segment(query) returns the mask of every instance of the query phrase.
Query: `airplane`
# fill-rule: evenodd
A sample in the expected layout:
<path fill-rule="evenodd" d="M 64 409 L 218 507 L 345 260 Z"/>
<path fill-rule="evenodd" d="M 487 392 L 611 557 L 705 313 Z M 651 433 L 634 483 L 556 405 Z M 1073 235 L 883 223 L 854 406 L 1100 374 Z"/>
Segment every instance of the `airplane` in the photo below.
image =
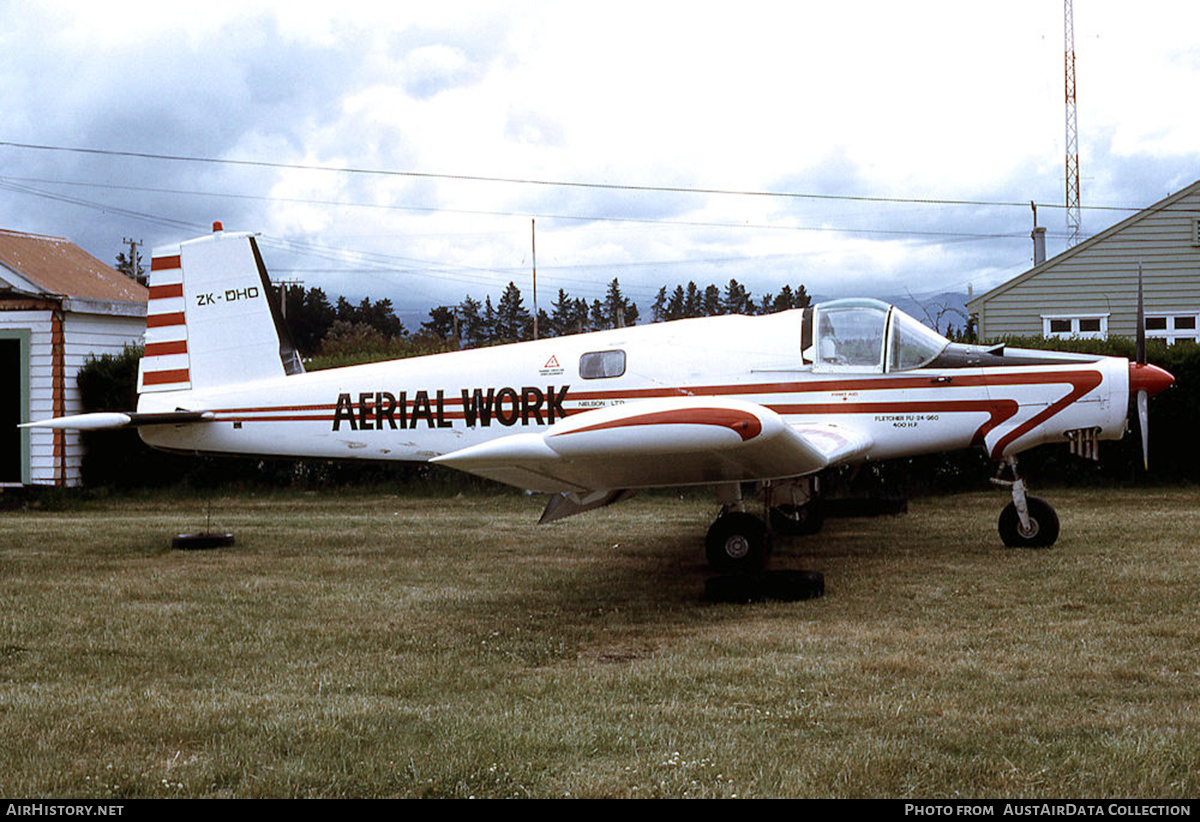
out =
<path fill-rule="evenodd" d="M 1082 456 L 1096 458 L 1099 442 L 1123 437 L 1131 397 L 1136 397 L 1145 448 L 1146 400 L 1174 383 L 1171 373 L 1145 362 L 1143 338 L 1137 360 L 953 343 L 895 307 L 874 299 L 838 299 L 762 317 L 734 315 L 682 320 L 306 373 L 270 294 L 270 281 L 254 235 L 214 225 L 212 234 L 153 250 L 144 355 L 140 365 L 137 411 L 92 413 L 26 424 L 32 427 L 91 429 L 136 426 L 143 441 L 157 448 L 189 453 L 430 462 L 550 496 L 540 522 L 549 522 L 622 501 L 641 488 L 712 485 L 722 508 L 704 539 L 708 563 L 719 572 L 757 571 L 766 564 L 774 534 L 814 532 L 820 525 L 819 474 L 836 467 L 979 446 L 996 462 L 1012 497 L 998 520 L 1005 546 L 1044 547 L 1058 539 L 1059 521 L 1051 504 L 1029 494 L 1015 462 L 1019 454 L 1044 443 L 1063 443 Z M 759 516 L 743 490 L 753 484 L 763 505 Z"/>

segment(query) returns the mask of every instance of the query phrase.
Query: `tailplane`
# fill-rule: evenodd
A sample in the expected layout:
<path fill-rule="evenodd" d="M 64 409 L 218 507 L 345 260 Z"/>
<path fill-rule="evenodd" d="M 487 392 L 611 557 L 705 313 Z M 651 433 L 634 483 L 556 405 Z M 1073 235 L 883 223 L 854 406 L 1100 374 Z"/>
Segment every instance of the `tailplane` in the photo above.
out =
<path fill-rule="evenodd" d="M 304 372 L 301 362 L 271 295 L 270 282 L 253 234 L 226 232 L 215 222 L 213 235 L 153 250 L 145 348 L 139 371 L 138 394 L 207 388 Z"/>

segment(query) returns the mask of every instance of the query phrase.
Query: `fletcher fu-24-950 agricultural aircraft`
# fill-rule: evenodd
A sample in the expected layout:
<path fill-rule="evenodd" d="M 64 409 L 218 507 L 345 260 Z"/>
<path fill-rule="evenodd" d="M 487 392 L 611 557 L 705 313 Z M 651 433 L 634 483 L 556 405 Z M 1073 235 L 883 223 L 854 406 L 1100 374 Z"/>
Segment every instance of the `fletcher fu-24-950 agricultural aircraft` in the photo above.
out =
<path fill-rule="evenodd" d="M 723 509 L 705 538 L 709 563 L 720 570 L 756 570 L 767 560 L 772 532 L 813 530 L 819 521 L 816 477 L 828 468 L 979 446 L 1010 475 L 1012 498 L 998 520 L 1001 538 L 1009 546 L 1048 546 L 1058 537 L 1058 518 L 1048 503 L 1027 494 L 1014 457 L 1043 443 L 1064 443 L 1083 456 L 1094 456 L 1099 442 L 1123 437 L 1130 397 L 1137 397 L 1144 443 L 1147 398 L 1172 384 L 1174 377 L 1157 367 L 1128 359 L 954 344 L 894 307 L 871 299 L 841 299 L 763 317 L 725 316 L 678 321 L 306 373 L 270 298 L 267 274 L 253 234 L 224 232 L 216 223 L 213 234 L 154 250 L 137 412 L 85 414 L 31 424 L 80 429 L 134 426 L 151 446 L 183 452 L 432 462 L 551 496 L 542 517 L 543 523 L 623 500 L 640 488 L 691 485 L 713 485 Z M 749 484 L 757 485 L 763 516 L 742 497 Z"/>

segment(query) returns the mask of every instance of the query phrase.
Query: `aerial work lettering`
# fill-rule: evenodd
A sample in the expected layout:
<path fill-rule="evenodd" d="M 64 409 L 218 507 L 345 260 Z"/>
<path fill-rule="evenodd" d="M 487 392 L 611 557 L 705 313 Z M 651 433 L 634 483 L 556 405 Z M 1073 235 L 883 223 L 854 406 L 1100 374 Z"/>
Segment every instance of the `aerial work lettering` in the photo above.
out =
<path fill-rule="evenodd" d="M 397 394 L 387 391 L 339 393 L 331 429 L 338 432 L 344 423 L 352 430 L 381 430 L 412 429 L 423 423 L 429 428 L 450 428 L 454 424 L 446 408 L 448 401 L 442 389 L 432 392 L 425 390 L 416 391 L 410 400 L 407 390 Z M 467 427 L 490 427 L 493 421 L 505 426 L 537 424 L 549 424 L 568 415 L 563 406 L 569 386 L 542 388 L 526 386 L 518 389 L 510 387 L 461 389 L 462 417 Z"/>

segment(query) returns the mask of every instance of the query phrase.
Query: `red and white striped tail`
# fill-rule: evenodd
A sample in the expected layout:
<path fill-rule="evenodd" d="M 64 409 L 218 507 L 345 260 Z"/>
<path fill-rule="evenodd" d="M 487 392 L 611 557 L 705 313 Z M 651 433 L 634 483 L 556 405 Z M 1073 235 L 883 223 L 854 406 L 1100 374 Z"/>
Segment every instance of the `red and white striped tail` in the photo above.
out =
<path fill-rule="evenodd" d="M 160 253 L 156 248 L 151 264 L 150 286 L 144 356 L 139 371 L 139 393 L 184 390 L 191 388 L 185 304 L 183 293 L 183 273 L 179 245 Z"/>
<path fill-rule="evenodd" d="M 272 305 L 269 281 L 252 234 L 225 233 L 216 225 L 214 235 L 155 249 L 152 258 L 145 349 L 139 372 L 139 394 L 207 388 L 283 376 L 302 371 L 287 334 Z"/>

